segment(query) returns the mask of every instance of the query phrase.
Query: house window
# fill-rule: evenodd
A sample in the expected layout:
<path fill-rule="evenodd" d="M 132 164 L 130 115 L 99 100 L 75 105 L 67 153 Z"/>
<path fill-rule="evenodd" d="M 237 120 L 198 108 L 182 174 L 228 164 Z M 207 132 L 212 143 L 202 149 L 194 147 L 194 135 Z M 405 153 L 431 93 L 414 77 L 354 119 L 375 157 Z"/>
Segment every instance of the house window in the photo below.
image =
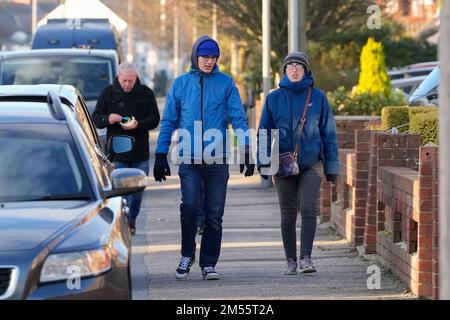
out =
<path fill-rule="evenodd" d="M 410 13 L 410 0 L 402 0 L 401 3 L 401 11 L 403 16 L 408 16 Z"/>

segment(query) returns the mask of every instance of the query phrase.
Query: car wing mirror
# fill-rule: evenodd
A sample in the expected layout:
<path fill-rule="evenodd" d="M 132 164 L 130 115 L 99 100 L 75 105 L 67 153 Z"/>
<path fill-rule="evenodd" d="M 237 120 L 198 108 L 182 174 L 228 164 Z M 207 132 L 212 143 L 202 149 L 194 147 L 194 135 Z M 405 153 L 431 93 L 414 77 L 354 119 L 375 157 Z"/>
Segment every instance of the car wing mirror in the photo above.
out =
<path fill-rule="evenodd" d="M 142 192 L 147 186 L 147 175 L 143 170 L 139 169 L 129 168 L 123 169 L 115 169 L 112 173 L 111 179 L 112 181 L 112 189 L 104 192 L 106 198 L 110 198 L 120 196 L 125 196 L 131 194 Z"/>
<path fill-rule="evenodd" d="M 108 160 L 114 158 L 114 156 L 119 155 L 126 155 L 130 153 L 131 153 L 134 148 L 135 143 L 135 139 L 133 137 L 124 135 L 115 135 L 110 138 L 107 144 L 107 148 L 109 152 L 108 156 Z"/>

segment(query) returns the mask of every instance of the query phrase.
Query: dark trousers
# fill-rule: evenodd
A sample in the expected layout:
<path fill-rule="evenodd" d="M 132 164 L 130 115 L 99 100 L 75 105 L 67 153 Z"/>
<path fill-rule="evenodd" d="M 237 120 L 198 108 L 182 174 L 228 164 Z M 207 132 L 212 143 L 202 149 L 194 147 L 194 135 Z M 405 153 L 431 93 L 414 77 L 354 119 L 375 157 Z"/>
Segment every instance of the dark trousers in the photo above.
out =
<path fill-rule="evenodd" d="M 286 258 L 296 258 L 297 251 L 296 240 L 296 230 L 297 212 L 300 211 L 301 215 L 301 227 L 300 240 L 301 244 L 300 253 L 300 257 L 307 255 L 311 256 L 316 229 L 317 204 L 321 186 L 323 166 L 320 161 L 309 169 L 301 171 L 300 175 L 292 177 L 282 178 L 275 178 L 281 214 L 281 229 L 282 237 Z"/>
<path fill-rule="evenodd" d="M 206 164 L 195 165 L 187 164 L 181 164 L 179 168 L 179 174 L 181 182 L 182 202 L 180 208 L 181 232 L 182 230 L 182 242 L 181 255 L 187 257 L 194 257 L 196 249 L 195 236 L 196 238 L 198 212 L 201 210 L 202 206 L 205 217 L 205 230 L 202 236 L 199 265 L 202 267 L 214 267 L 217 263 L 220 254 L 222 238 L 222 219 L 224 211 L 227 187 L 229 176 L 229 169 L 228 165 L 224 164 L 204 165 Z M 204 202 L 202 198 L 203 193 Z"/>
<path fill-rule="evenodd" d="M 127 205 L 130 210 L 129 219 L 131 223 L 136 220 L 139 214 L 141 206 L 143 195 L 143 191 L 138 193 L 129 195 L 125 197 L 127 200 Z M 114 163 L 116 169 L 125 168 L 134 168 L 143 170 L 147 176 L 149 173 L 149 161 L 137 162 L 123 162 L 115 161 Z"/>
<path fill-rule="evenodd" d="M 202 183 L 201 191 L 200 191 L 202 196 L 201 197 L 202 205 L 201 205 L 197 215 L 197 220 L 198 226 L 204 226 L 205 218 L 204 210 L 203 206 L 204 200 L 204 187 Z"/>

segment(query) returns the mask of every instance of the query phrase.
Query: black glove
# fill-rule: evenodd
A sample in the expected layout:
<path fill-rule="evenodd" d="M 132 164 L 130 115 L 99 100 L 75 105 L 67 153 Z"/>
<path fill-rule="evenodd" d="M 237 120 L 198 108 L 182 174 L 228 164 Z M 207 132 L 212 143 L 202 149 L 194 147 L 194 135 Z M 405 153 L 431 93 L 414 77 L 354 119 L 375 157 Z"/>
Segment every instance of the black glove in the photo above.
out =
<path fill-rule="evenodd" d="M 335 183 L 337 179 L 338 175 L 334 174 L 326 174 L 326 178 L 327 182 L 330 182 Z"/>
<path fill-rule="evenodd" d="M 155 162 L 154 166 L 153 173 L 155 180 L 159 182 L 166 181 L 166 176 L 170 176 L 171 174 L 170 168 L 169 164 L 167 160 L 167 154 L 158 154 L 158 152 L 155 156 Z"/>
<path fill-rule="evenodd" d="M 269 180 L 269 175 L 265 175 L 261 174 L 261 169 L 264 168 L 268 168 L 271 166 L 269 165 L 259 165 L 257 169 L 260 174 L 261 178 L 265 180 Z"/>
<path fill-rule="evenodd" d="M 244 167 L 246 167 L 245 176 L 246 177 L 252 176 L 254 173 L 255 165 L 253 161 L 251 161 L 251 153 L 247 150 L 246 150 L 244 159 L 244 164 L 240 164 L 240 173 L 243 173 L 244 171 Z"/>

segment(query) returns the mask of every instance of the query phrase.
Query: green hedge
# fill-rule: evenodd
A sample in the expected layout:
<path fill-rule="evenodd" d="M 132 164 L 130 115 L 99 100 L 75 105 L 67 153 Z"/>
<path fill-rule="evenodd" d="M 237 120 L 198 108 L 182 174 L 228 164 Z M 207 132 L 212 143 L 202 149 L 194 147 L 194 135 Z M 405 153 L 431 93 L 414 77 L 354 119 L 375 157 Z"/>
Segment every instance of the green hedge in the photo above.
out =
<path fill-rule="evenodd" d="M 433 108 L 427 107 L 424 108 L 420 107 L 411 108 L 410 115 L 410 132 L 420 134 L 421 136 L 422 145 L 425 145 L 429 143 L 439 144 L 438 137 L 439 139 L 439 124 L 438 122 L 439 112 L 437 108 Z"/>
<path fill-rule="evenodd" d="M 434 107 L 422 107 L 419 106 L 415 107 L 409 107 L 409 117 L 410 117 L 423 114 L 433 112 L 431 113 L 438 112 L 438 109 Z"/>
<path fill-rule="evenodd" d="M 398 132 L 407 132 L 409 129 L 409 118 L 410 108 L 407 106 L 399 106 L 397 107 L 386 107 L 382 109 L 382 130 L 387 131 L 394 127 L 398 127 Z"/>
<path fill-rule="evenodd" d="M 394 127 L 398 127 L 398 132 L 408 132 L 420 134 L 421 136 L 422 146 L 431 143 L 438 144 L 439 129 L 438 120 L 439 112 L 438 108 L 428 107 L 407 107 L 401 106 L 399 107 L 386 107 L 382 109 L 382 130 L 386 131 L 390 130 Z"/>
<path fill-rule="evenodd" d="M 401 105 L 405 104 L 404 94 L 399 91 L 393 91 L 387 96 L 382 93 L 365 93 L 347 92 L 344 87 L 339 87 L 336 91 L 327 93 L 328 100 L 333 109 L 335 115 L 360 115 L 379 116 L 383 107 L 395 105 Z"/>

